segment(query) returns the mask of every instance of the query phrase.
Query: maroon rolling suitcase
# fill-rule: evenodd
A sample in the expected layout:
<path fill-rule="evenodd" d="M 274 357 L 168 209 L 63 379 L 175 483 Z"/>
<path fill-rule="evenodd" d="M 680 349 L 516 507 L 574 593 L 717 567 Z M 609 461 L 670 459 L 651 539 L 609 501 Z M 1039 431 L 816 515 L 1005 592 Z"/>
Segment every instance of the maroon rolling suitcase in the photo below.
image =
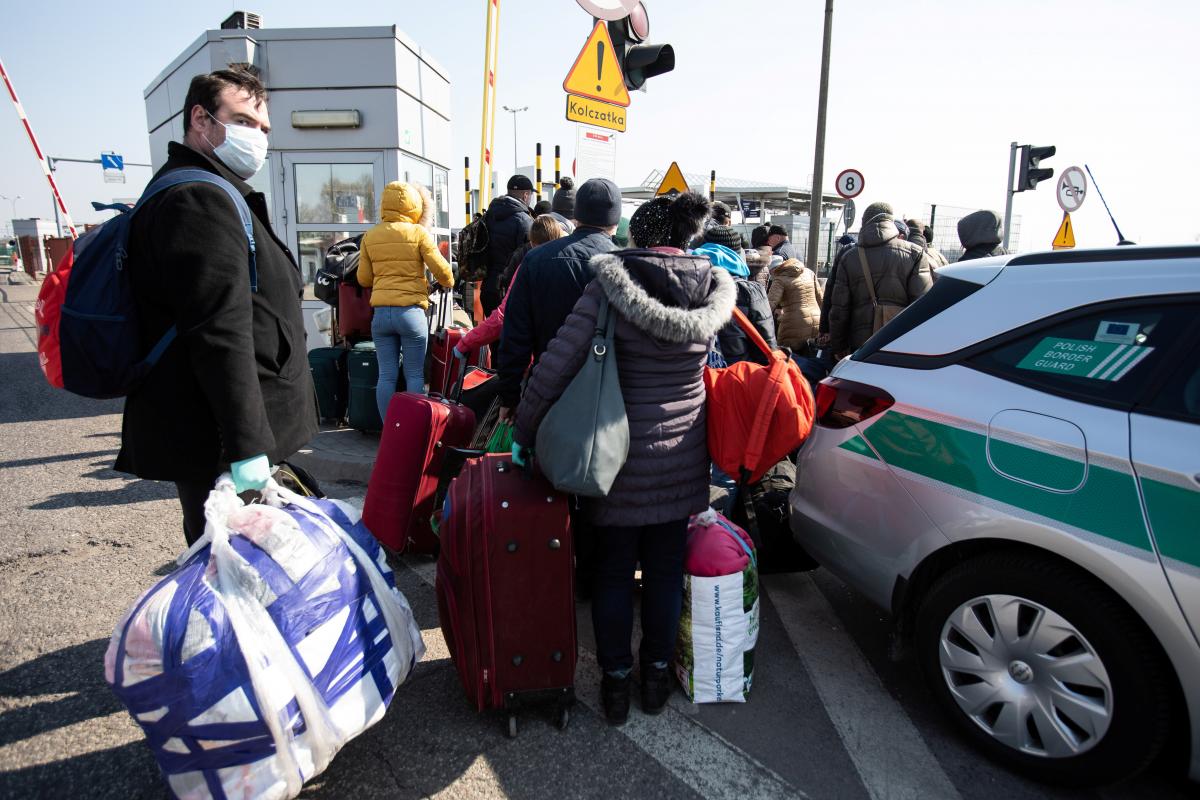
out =
<path fill-rule="evenodd" d="M 474 413 L 467 407 L 437 396 L 427 396 L 404 392 L 395 394 L 389 404 L 376 458 L 369 480 L 362 516 L 364 524 L 381 543 L 393 551 L 436 555 L 439 543 L 430 521 L 446 454 L 450 448 L 464 448 L 470 443 L 475 427 Z"/>
<path fill-rule="evenodd" d="M 339 286 L 337 317 L 340 335 L 355 342 L 372 339 L 371 324 L 373 316 L 373 309 L 370 303 L 371 290 L 342 282 Z"/>
<path fill-rule="evenodd" d="M 450 486 L 444 507 L 436 584 L 441 628 L 467 696 L 479 711 L 502 708 L 508 712 L 508 736 L 516 736 L 516 713 L 525 701 L 540 697 L 558 702 L 558 726 L 565 729 L 575 700 L 574 681 L 577 653 L 573 552 L 567 496 L 556 491 L 545 479 L 513 466 L 507 455 L 495 454 L 469 460 Z"/>

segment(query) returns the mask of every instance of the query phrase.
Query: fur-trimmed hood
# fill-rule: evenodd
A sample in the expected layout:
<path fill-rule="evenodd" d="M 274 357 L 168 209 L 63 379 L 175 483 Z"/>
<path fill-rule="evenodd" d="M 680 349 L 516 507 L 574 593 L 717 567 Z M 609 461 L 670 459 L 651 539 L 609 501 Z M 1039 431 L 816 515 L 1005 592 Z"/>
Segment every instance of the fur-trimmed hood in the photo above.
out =
<path fill-rule="evenodd" d="M 730 319 L 736 298 L 736 289 L 732 278 L 725 270 L 713 269 L 708 259 L 684 254 L 676 255 L 648 250 L 628 250 L 617 253 L 606 253 L 593 256 L 589 263 L 595 273 L 596 280 L 612 305 L 632 324 L 658 339 L 672 343 L 704 342 L 712 339 Z"/>
<path fill-rule="evenodd" d="M 407 222 L 420 225 L 428 230 L 432 226 L 434 206 L 430 191 L 421 184 L 392 181 L 385 186 L 381 208 L 382 219 L 386 222 Z"/>

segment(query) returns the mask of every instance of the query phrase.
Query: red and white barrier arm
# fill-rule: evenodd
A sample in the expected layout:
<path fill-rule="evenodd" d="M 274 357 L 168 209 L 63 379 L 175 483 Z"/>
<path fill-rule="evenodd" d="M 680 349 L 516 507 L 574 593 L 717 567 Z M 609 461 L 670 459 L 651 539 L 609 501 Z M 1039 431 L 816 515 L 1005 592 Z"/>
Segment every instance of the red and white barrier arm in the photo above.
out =
<path fill-rule="evenodd" d="M 0 76 L 2 76 L 18 115 L 27 133 L 32 146 L 52 191 L 53 196 L 57 204 L 72 238 L 77 238 L 77 231 L 52 174 L 48 161 L 42 150 L 34 133 L 8 73 L 4 66 L 2 58 L 0 61 Z"/>

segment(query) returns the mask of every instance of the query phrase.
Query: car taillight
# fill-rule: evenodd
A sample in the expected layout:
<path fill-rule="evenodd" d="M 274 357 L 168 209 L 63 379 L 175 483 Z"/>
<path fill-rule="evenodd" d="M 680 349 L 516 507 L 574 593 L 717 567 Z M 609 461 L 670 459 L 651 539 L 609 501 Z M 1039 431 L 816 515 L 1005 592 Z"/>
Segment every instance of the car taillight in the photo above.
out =
<path fill-rule="evenodd" d="M 883 413 L 895 403 L 894 398 L 887 392 L 879 388 L 864 384 L 829 376 L 819 383 L 815 400 L 815 422 L 823 427 L 839 429 L 848 427 Z"/>

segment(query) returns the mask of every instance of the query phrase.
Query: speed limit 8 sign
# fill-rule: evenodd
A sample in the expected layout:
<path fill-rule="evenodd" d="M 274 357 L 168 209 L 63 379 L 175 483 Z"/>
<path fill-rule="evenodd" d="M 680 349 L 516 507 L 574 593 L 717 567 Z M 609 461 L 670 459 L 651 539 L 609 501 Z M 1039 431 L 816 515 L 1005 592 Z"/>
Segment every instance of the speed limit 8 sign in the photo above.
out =
<path fill-rule="evenodd" d="M 850 199 L 859 195 L 863 189 L 864 181 L 862 173 L 854 169 L 848 169 L 842 171 L 837 177 L 835 184 L 836 191 L 843 198 Z"/>

